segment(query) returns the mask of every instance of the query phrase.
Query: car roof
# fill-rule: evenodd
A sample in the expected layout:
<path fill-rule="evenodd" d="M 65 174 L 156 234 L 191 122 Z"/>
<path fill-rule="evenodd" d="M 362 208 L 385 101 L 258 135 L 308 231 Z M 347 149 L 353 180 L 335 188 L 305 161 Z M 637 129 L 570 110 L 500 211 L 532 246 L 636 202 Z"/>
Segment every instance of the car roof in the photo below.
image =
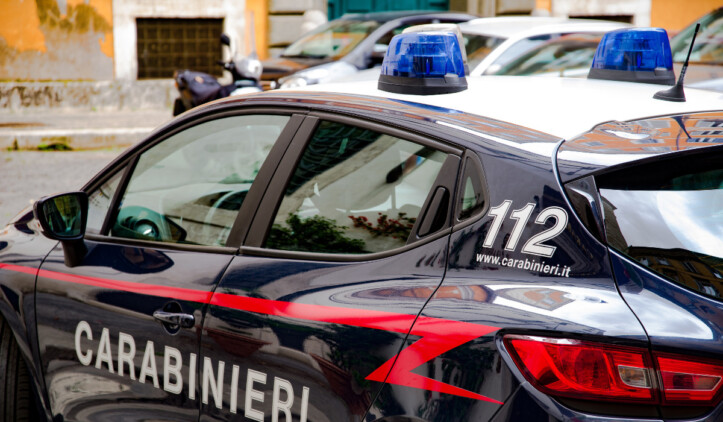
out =
<path fill-rule="evenodd" d="M 710 91 L 686 88 L 687 101 L 678 103 L 653 99 L 655 93 L 668 87 L 659 85 L 576 78 L 552 78 L 541 76 L 484 76 L 480 77 L 467 77 L 469 88 L 458 93 L 426 96 L 390 93 L 378 90 L 376 81 L 365 81 L 357 83 L 321 84 L 310 87 L 305 90 L 347 93 L 395 99 L 474 114 L 507 122 L 546 133 L 553 136 L 569 140 L 590 130 L 601 122 L 635 120 L 647 117 L 703 111 L 720 110 L 723 103 L 723 94 Z"/>
<path fill-rule="evenodd" d="M 413 20 L 426 16 L 434 17 L 436 16 L 452 18 L 458 17 L 461 20 L 465 20 L 473 18 L 473 16 L 465 13 L 458 12 L 440 11 L 428 10 L 426 11 L 396 11 L 382 12 L 360 13 L 351 13 L 345 14 L 337 20 L 370 20 L 384 23 L 394 20 L 409 18 Z"/>
<path fill-rule="evenodd" d="M 608 31 L 619 28 L 630 27 L 631 25 L 618 22 L 600 20 L 548 17 L 497 17 L 493 18 L 481 18 L 458 24 L 463 34 L 486 35 L 501 38 L 508 38 L 512 37 L 521 38 L 533 35 L 563 32 L 568 31 Z"/>

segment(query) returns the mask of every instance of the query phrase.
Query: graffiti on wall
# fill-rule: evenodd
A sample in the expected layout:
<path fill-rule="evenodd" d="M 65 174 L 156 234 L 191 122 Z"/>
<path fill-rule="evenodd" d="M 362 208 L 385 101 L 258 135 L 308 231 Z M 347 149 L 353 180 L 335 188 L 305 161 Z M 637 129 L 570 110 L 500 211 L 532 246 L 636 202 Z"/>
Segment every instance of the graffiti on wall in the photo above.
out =
<path fill-rule="evenodd" d="M 27 80 L 108 80 L 113 78 L 112 0 L 3 0 L 4 13 L 0 15 L 0 81 Z"/>

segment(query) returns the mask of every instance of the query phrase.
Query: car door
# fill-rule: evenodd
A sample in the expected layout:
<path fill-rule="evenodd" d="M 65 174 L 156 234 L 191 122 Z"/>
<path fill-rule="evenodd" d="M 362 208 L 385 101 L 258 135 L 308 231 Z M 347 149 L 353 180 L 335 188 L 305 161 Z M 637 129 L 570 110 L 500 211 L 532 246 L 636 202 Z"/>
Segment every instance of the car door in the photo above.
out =
<path fill-rule="evenodd" d="M 308 421 L 362 421 L 369 407 L 378 397 L 394 406 L 395 399 L 383 388 L 385 380 L 413 389 L 426 388 L 426 379 L 409 372 L 389 375 L 396 360 L 417 361 L 438 347 L 426 341 L 407 348 L 420 337 L 407 339 L 407 334 L 418 312 L 443 279 L 448 242 L 451 205 L 460 158 L 458 149 L 408 132 L 373 123 L 329 114 L 317 114 L 307 117 L 279 167 L 254 218 L 239 255 L 233 259 L 212 298 L 203 326 L 200 378 L 203 420 Z"/>
<path fill-rule="evenodd" d="M 68 251 L 58 244 L 42 265 L 37 282 L 37 329 L 42 367 L 53 416 L 65 421 L 136 420 L 198 420 L 198 350 L 203 311 L 214 288 L 238 249 L 230 237 L 245 221 L 237 221 L 237 216 L 253 204 L 278 161 L 303 118 L 286 113 L 248 112 L 213 114 L 190 119 L 165 131 L 124 157 L 89 189 L 89 213 L 84 256 L 80 261 L 67 264 Z"/>

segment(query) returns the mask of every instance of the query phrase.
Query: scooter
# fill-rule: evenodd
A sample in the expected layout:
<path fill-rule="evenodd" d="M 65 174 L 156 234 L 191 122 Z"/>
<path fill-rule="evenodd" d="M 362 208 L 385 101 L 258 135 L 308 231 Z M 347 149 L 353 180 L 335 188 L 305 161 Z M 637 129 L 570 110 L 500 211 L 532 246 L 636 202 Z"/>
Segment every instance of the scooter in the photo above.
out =
<path fill-rule="evenodd" d="M 173 109 L 173 116 L 176 116 L 196 106 L 218 99 L 230 96 L 253 92 L 261 92 L 262 88 L 259 82 L 262 71 L 262 66 L 255 51 L 247 56 L 235 61 L 230 39 L 225 33 L 220 36 L 220 42 L 230 48 L 232 52 L 231 57 L 227 62 L 221 61 L 217 63 L 232 74 L 233 83 L 226 85 L 222 85 L 212 76 L 206 73 L 187 70 L 174 72 L 175 83 L 180 95 L 174 102 Z"/>

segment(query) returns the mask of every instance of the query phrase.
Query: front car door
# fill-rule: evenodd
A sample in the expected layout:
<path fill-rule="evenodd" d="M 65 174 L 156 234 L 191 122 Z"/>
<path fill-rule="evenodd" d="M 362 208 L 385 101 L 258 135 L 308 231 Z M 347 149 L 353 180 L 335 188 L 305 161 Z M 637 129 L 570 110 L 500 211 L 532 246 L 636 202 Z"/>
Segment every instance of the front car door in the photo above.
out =
<path fill-rule="evenodd" d="M 213 296 L 204 324 L 201 354 L 202 420 L 307 421 L 361 421 L 374 400 L 401 407 L 383 386 L 385 381 L 418 389 L 435 389 L 428 379 L 409 372 L 389 374 L 397 361 L 422 362 L 427 352 L 439 347 L 429 342 L 406 348 L 408 331 L 425 302 L 441 282 L 445 270 L 452 197 L 459 165 L 460 150 L 411 133 L 364 121 L 327 114 L 315 114 L 306 118 L 279 167 L 254 218 L 240 255 L 234 258 Z"/>
<path fill-rule="evenodd" d="M 282 154 L 303 117 L 280 113 L 248 112 L 244 114 L 208 115 L 186 120 L 128 154 L 89 188 L 89 216 L 85 244 L 87 252 L 79 265 L 67 266 L 60 244 L 49 255 L 41 267 L 37 283 L 37 329 L 42 366 L 53 415 L 67 421 L 132 420 L 198 420 L 199 381 L 196 372 L 201 362 L 198 351 L 203 311 L 217 283 L 238 249 L 231 239 L 240 210 L 253 205 L 247 200 L 264 187 L 253 181 L 274 169 L 272 156 Z"/>

